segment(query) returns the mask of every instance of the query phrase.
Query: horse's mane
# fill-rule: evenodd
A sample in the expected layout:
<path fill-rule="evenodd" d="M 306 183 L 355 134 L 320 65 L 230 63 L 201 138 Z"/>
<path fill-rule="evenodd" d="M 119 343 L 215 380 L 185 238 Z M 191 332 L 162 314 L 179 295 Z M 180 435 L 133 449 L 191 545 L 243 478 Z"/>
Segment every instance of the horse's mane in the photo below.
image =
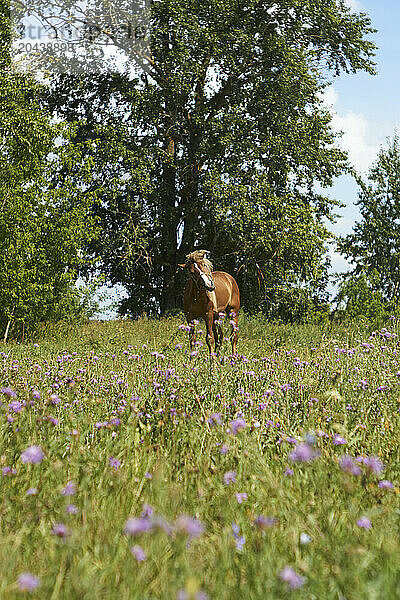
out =
<path fill-rule="evenodd" d="M 211 262 L 207 257 L 206 259 L 206 254 L 208 254 L 208 250 L 197 250 L 190 253 L 186 256 L 186 262 L 190 262 L 188 261 L 192 260 L 195 262 L 200 262 L 204 264 L 204 265 L 209 271 L 211 274 L 213 271 L 213 266 Z"/>

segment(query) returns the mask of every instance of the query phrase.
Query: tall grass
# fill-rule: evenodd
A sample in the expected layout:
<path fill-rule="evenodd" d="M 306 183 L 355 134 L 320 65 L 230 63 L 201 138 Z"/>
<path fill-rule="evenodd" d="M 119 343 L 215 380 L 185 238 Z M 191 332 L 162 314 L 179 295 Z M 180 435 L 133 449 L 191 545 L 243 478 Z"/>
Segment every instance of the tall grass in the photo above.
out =
<path fill-rule="evenodd" d="M 268 325 L 259 318 L 241 318 L 239 356 L 231 357 L 227 340 L 219 359 L 210 363 L 200 323 L 197 353 L 191 357 L 185 332 L 179 329 L 180 318 L 163 320 L 122 321 L 49 328 L 27 345 L 3 345 L 0 359 L 2 377 L 0 450 L 2 473 L 1 483 L 0 598 L 14 599 L 26 594 L 42 599 L 174 599 L 179 598 L 248 599 L 316 598 L 356 600 L 400 597 L 399 425 L 400 371 L 397 323 L 370 336 L 366 324 L 328 327 Z M 46 456 L 36 464 L 22 461 L 29 446 L 39 446 Z M 19 576 L 26 571 L 40 579 L 40 584 L 23 593 Z M 131 535 L 133 525 L 149 531 Z M 345 454 L 354 458 L 346 463 L 340 462 Z"/>

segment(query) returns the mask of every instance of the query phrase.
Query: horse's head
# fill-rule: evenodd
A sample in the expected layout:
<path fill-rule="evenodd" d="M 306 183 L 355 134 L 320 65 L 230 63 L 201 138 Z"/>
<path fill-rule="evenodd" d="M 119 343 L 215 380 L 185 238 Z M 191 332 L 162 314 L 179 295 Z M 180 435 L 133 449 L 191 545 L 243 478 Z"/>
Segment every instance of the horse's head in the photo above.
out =
<path fill-rule="evenodd" d="M 204 250 L 199 250 L 191 253 L 186 256 L 186 262 L 178 266 L 188 269 L 191 276 L 197 284 L 203 285 L 206 290 L 211 292 L 215 290 L 215 285 L 212 276 L 212 271 L 213 269 L 212 264 L 207 257 L 208 251 Z"/>

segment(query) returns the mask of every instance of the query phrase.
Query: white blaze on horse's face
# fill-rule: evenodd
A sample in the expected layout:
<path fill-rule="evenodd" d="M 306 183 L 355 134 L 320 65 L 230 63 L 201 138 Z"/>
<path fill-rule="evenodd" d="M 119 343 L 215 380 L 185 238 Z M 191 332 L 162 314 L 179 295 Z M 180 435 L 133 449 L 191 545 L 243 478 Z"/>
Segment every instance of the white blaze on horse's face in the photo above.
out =
<path fill-rule="evenodd" d="M 198 263 L 194 263 L 194 267 L 196 271 L 199 275 L 203 282 L 206 289 L 206 290 L 211 292 L 215 290 L 215 287 L 213 279 L 211 275 L 206 274 L 202 271 L 201 270 L 197 264 Z"/>

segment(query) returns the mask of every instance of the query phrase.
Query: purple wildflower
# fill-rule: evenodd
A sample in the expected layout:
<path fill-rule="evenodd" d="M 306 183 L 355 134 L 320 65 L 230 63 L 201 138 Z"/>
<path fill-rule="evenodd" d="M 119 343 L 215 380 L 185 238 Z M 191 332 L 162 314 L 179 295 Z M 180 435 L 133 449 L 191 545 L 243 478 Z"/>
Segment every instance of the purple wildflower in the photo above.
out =
<path fill-rule="evenodd" d="M 248 498 L 248 497 L 247 493 L 243 492 L 244 493 L 238 493 L 234 494 L 236 495 L 237 502 L 240 504 L 247 500 Z"/>
<path fill-rule="evenodd" d="M 229 445 L 225 443 L 221 446 L 220 450 L 220 454 L 225 455 L 228 453 L 229 449 Z"/>
<path fill-rule="evenodd" d="M 197 519 L 187 515 L 180 515 L 176 521 L 177 530 L 188 535 L 189 538 L 192 539 L 199 537 L 204 531 L 204 525 Z"/>
<path fill-rule="evenodd" d="M 27 489 L 26 495 L 30 496 L 31 495 L 37 495 L 38 491 L 38 489 L 34 487 Z"/>
<path fill-rule="evenodd" d="M 383 472 L 385 467 L 384 466 L 382 462 L 378 457 L 372 455 L 368 457 L 365 457 L 363 460 L 364 466 L 366 467 L 368 471 L 375 474 L 379 474 Z"/>
<path fill-rule="evenodd" d="M 391 489 L 394 487 L 392 482 L 391 482 L 387 480 L 381 480 L 383 481 L 379 481 L 378 486 L 381 489 Z"/>
<path fill-rule="evenodd" d="M 230 421 L 229 425 L 230 429 L 230 432 L 234 435 L 236 435 L 246 427 L 246 423 L 244 419 L 240 417 L 236 419 L 231 421 Z"/>
<path fill-rule="evenodd" d="M 363 516 L 361 518 L 357 520 L 357 525 L 361 528 L 369 529 L 372 527 L 372 523 L 371 522 L 367 517 Z"/>
<path fill-rule="evenodd" d="M 230 485 L 230 484 L 235 482 L 236 480 L 236 475 L 237 475 L 235 471 L 229 471 L 224 474 L 224 482 L 226 485 Z"/>
<path fill-rule="evenodd" d="M 212 426 L 219 425 L 221 425 L 223 421 L 222 422 L 222 417 L 220 413 L 212 413 L 207 420 L 207 423 Z"/>
<path fill-rule="evenodd" d="M 317 442 L 317 438 L 315 434 L 313 433 L 307 433 L 305 437 L 305 443 L 310 446 L 314 446 Z"/>
<path fill-rule="evenodd" d="M 292 388 L 291 384 L 290 383 L 287 383 L 280 385 L 280 389 L 285 392 L 291 390 Z"/>
<path fill-rule="evenodd" d="M 69 481 L 66 485 L 61 491 L 61 495 L 66 496 L 72 496 L 76 494 L 77 489 L 76 485 L 73 481 Z"/>
<path fill-rule="evenodd" d="M 2 476 L 4 477 L 8 475 L 13 475 L 17 473 L 16 469 L 8 466 L 4 466 L 6 467 L 2 467 Z"/>
<path fill-rule="evenodd" d="M 21 455 L 21 459 L 23 463 L 27 463 L 36 464 L 40 463 L 44 459 L 44 454 L 40 446 L 32 445 L 25 450 Z"/>
<path fill-rule="evenodd" d="M 290 437 L 285 437 L 280 439 L 279 442 L 282 443 L 284 442 L 296 445 L 298 442 L 298 440 L 296 438 L 292 437 L 288 436 Z"/>
<path fill-rule="evenodd" d="M 137 562 L 142 562 L 146 560 L 146 555 L 142 547 L 138 545 L 134 545 L 130 550 L 134 557 L 136 558 Z"/>
<path fill-rule="evenodd" d="M 377 390 L 378 392 L 385 391 L 389 388 L 388 387 L 387 385 L 382 385 L 378 387 Z"/>
<path fill-rule="evenodd" d="M 67 514 L 77 514 L 78 512 L 78 508 L 77 506 L 73 504 L 70 504 L 66 506 L 66 510 L 65 508 Z"/>
<path fill-rule="evenodd" d="M 287 467 L 286 466 L 284 473 L 285 476 L 292 476 L 294 472 L 291 468 Z"/>
<path fill-rule="evenodd" d="M 110 466 L 115 468 L 116 471 L 120 466 L 122 462 L 111 456 L 109 458 L 109 462 Z"/>
<path fill-rule="evenodd" d="M 151 505 L 144 503 L 142 507 L 143 511 L 142 509 L 141 517 L 143 518 L 147 518 L 152 516 L 154 511 L 153 507 Z"/>
<path fill-rule="evenodd" d="M 19 575 L 18 580 L 18 586 L 20 591 L 24 591 L 31 592 L 40 585 L 40 579 L 32 574 L 28 572 L 24 572 Z"/>
<path fill-rule="evenodd" d="M 209 600 L 209 597 L 205 591 L 201 590 L 200 590 L 196 592 L 194 596 L 194 600 Z M 189 595 L 186 591 L 186 590 L 181 589 L 180 591 L 179 589 L 177 596 L 177 600 L 189 600 Z"/>
<path fill-rule="evenodd" d="M 258 515 L 254 520 L 254 525 L 261 530 L 264 531 L 273 526 L 276 522 L 275 518 L 271 517 L 266 517 L 263 515 Z"/>
<path fill-rule="evenodd" d="M 290 589 L 295 589 L 303 586 L 305 582 L 304 578 L 298 574 L 296 572 L 292 567 L 286 566 L 279 574 L 280 579 L 284 582 L 287 583 Z"/>
<path fill-rule="evenodd" d="M 340 459 L 339 462 L 340 468 L 344 471 L 350 474 L 355 476 L 359 476 L 361 474 L 361 470 L 355 463 L 351 456 L 347 455 L 343 455 Z"/>
<path fill-rule="evenodd" d="M 333 444 L 336 445 L 343 445 L 347 443 L 346 439 L 341 436 L 337 434 L 335 434 L 333 438 Z"/>
<path fill-rule="evenodd" d="M 8 397 L 11 398 L 15 398 L 17 395 L 17 393 L 9 387 L 4 387 L 1 389 L 1 393 L 2 393 Z"/>
<path fill-rule="evenodd" d="M 245 543 L 245 537 L 241 535 L 240 534 L 240 528 L 237 524 L 233 523 L 232 524 L 232 530 L 235 541 L 235 544 L 238 551 L 242 551 L 243 547 Z"/>
<path fill-rule="evenodd" d="M 296 446 L 289 455 L 289 459 L 294 462 L 308 462 L 315 459 L 318 455 L 310 446 L 310 445 L 305 443 L 301 443 Z"/>
<path fill-rule="evenodd" d="M 61 523 L 57 523 L 53 525 L 51 533 L 54 535 L 63 539 L 65 539 L 70 533 L 68 529 L 65 524 Z"/>
<path fill-rule="evenodd" d="M 151 521 L 147 518 L 129 518 L 126 523 L 124 529 L 125 533 L 129 535 L 136 536 L 150 531 L 153 529 L 153 525 Z"/>
<path fill-rule="evenodd" d="M 20 401 L 16 400 L 13 400 L 8 406 L 9 410 L 17 414 L 18 413 L 22 411 L 23 405 Z"/>

